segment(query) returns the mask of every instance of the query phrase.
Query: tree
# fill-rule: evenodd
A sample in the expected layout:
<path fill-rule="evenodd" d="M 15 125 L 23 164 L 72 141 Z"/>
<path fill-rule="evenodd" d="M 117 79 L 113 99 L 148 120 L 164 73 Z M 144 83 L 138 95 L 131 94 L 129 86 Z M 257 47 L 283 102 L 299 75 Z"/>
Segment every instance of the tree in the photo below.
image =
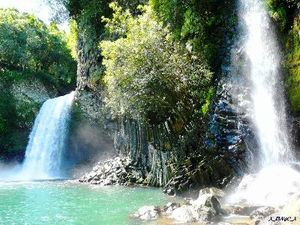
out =
<path fill-rule="evenodd" d="M 141 15 L 134 17 L 128 10 L 124 11 L 116 3 L 110 4 L 114 11 L 112 19 L 104 18 L 103 20 L 113 40 L 102 41 L 100 45 L 104 59 L 103 63 L 106 69 L 104 78 L 108 93 L 106 101 L 115 116 L 127 116 L 139 120 L 143 120 L 151 124 L 159 124 L 167 121 L 188 123 L 194 113 L 201 113 L 201 107 L 206 103 L 206 95 L 210 86 L 211 73 L 207 68 L 202 60 L 173 39 L 169 31 L 158 20 L 149 6 L 143 6 Z"/>
<path fill-rule="evenodd" d="M 235 10 L 236 8 L 235 4 L 236 0 L 228 0 L 224 1 L 216 0 L 203 0 L 199 1 L 191 0 L 176 0 L 172 1 L 168 0 L 149 0 L 151 6 L 158 17 L 165 25 L 170 27 L 170 30 L 177 40 L 189 43 L 194 49 L 194 51 L 203 56 L 203 57 L 214 71 L 218 70 L 222 62 L 223 56 L 221 56 L 226 38 L 225 37 L 229 38 L 234 35 L 231 31 L 234 28 L 236 20 Z"/>
<path fill-rule="evenodd" d="M 70 89 L 74 88 L 76 71 L 76 63 L 72 57 L 66 43 L 65 34 L 59 31 L 57 27 L 54 23 L 47 27 L 44 23 L 32 15 L 24 13 L 20 13 L 16 10 L 10 9 L 0 9 L 0 62 L 1 74 L 2 76 L 10 74 L 19 74 L 19 77 L 34 76 L 44 81 L 49 85 L 52 85 L 59 89 L 66 86 Z M 16 77 L 12 76 L 13 80 Z"/>
<path fill-rule="evenodd" d="M 0 154 L 0 158 L 10 158 L 23 155 L 30 131 L 34 118 L 40 107 L 40 103 L 28 98 L 16 97 L 19 93 L 13 93 L 13 85 L 17 86 L 21 79 L 24 83 L 39 80 L 38 84 L 42 82 L 47 89 L 55 89 L 62 94 L 66 93 L 75 88 L 76 78 L 76 62 L 72 57 L 70 51 L 67 46 L 65 34 L 58 30 L 57 26 L 53 23 L 48 27 L 41 21 L 32 15 L 19 12 L 13 9 L 0 9 Z"/>

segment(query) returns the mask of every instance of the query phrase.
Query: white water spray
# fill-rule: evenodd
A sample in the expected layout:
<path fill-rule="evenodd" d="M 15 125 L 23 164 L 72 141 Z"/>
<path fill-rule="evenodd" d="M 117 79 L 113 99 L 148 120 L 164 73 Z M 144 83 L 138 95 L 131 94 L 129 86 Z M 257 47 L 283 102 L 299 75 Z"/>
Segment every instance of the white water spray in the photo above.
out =
<path fill-rule="evenodd" d="M 22 167 L 21 171 L 18 176 L 18 179 L 27 180 L 47 179 L 62 178 L 62 161 L 66 138 L 68 134 L 68 124 L 70 117 L 70 113 L 75 93 L 73 92 L 67 95 L 49 100 L 44 103 L 35 121 L 26 150 L 25 160 Z"/>
<path fill-rule="evenodd" d="M 254 175 L 248 175 L 244 177 L 235 194 L 230 197 L 229 202 L 246 202 L 253 205 L 268 205 L 277 206 L 282 205 L 289 199 L 291 194 L 300 191 L 300 174 L 289 166 L 289 162 L 293 161 L 293 151 L 289 142 L 286 120 L 285 106 L 283 98 L 283 94 L 280 76 L 280 51 L 277 45 L 275 37 L 263 0 L 240 0 L 240 15 L 241 23 L 245 32 L 242 45 L 247 62 L 246 68 L 243 72 L 245 77 L 249 80 L 249 85 L 251 92 L 250 108 L 248 110 L 258 138 L 259 149 L 258 162 L 256 167 L 260 167 L 260 172 Z"/>
<path fill-rule="evenodd" d="M 241 0 L 242 16 L 246 27 L 248 36 L 245 42 L 245 52 L 249 60 L 250 66 L 247 76 L 250 76 L 252 85 L 253 121 L 256 127 L 258 133 L 261 156 L 260 156 L 264 166 L 268 165 L 281 163 L 292 159 L 292 153 L 287 132 L 285 109 L 280 83 L 280 59 L 279 52 L 273 31 L 270 25 L 269 17 L 261 0 Z"/>

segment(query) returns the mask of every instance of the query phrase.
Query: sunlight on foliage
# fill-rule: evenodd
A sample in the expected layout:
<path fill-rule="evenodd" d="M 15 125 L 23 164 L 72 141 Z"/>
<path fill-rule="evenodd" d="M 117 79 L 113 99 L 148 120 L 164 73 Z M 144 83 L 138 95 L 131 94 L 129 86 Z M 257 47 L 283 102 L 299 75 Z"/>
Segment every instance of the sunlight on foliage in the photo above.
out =
<path fill-rule="evenodd" d="M 100 45 L 104 59 L 103 63 L 106 68 L 104 80 L 107 86 L 108 93 L 106 102 L 116 116 L 127 115 L 135 119 L 141 119 L 153 124 L 163 122 L 168 119 L 173 120 L 180 118 L 186 120 L 205 103 L 205 94 L 210 83 L 211 74 L 202 62 L 190 52 L 174 40 L 167 29 L 159 22 L 149 6 L 141 7 L 142 14 L 136 17 L 132 16 L 129 11 L 123 11 L 115 2 L 111 6 L 115 12 L 111 19 L 102 18 L 107 23 L 106 27 L 112 37 L 120 37 L 115 40 L 106 41 L 102 41 Z"/>
<path fill-rule="evenodd" d="M 34 75 L 38 78 L 50 81 L 55 87 L 59 87 L 63 85 L 72 86 L 75 82 L 76 66 L 75 61 L 71 58 L 70 51 L 66 46 L 65 36 L 58 28 L 56 24 L 52 23 L 48 27 L 41 21 L 32 15 L 24 13 L 20 13 L 16 10 L 10 9 L 0 9 L 0 69 L 2 72 L 6 72 L 10 71 L 23 74 L 24 79 L 26 74 Z"/>
<path fill-rule="evenodd" d="M 286 62 L 287 69 L 289 70 L 289 75 L 287 83 L 288 87 L 288 92 L 291 105 L 293 111 L 296 112 L 300 112 L 300 34 L 299 36 L 300 29 L 300 25 L 295 18 L 293 28 L 289 33 L 288 37 L 287 49 L 289 49 L 289 53 Z"/>

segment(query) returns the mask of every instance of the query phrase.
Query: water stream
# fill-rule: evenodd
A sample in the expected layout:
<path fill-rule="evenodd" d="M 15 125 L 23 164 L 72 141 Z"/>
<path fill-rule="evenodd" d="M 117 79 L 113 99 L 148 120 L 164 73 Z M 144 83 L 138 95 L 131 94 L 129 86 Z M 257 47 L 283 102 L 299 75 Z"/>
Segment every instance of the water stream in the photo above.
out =
<path fill-rule="evenodd" d="M 259 171 L 258 173 L 245 176 L 237 189 L 235 194 L 230 197 L 230 202 L 246 202 L 253 205 L 270 205 L 274 206 L 283 205 L 289 198 L 291 194 L 300 190 L 300 176 L 298 172 L 292 168 L 290 163 L 294 161 L 293 150 L 290 143 L 287 126 L 286 110 L 284 98 L 280 67 L 280 50 L 276 41 L 276 37 L 263 0 L 240 0 L 239 11 L 241 30 L 240 47 L 243 57 L 238 57 L 233 62 L 233 66 L 242 68 L 234 71 L 241 71 L 250 92 L 247 99 L 242 100 L 251 102 L 248 104 L 241 104 L 248 113 L 257 138 L 259 151 L 255 158 L 257 159 L 252 167 Z"/>
<path fill-rule="evenodd" d="M 21 171 L 18 175 L 19 179 L 24 180 L 31 180 L 52 179 L 63 178 L 63 164 L 62 160 L 65 147 L 66 138 L 68 134 L 68 123 L 70 119 L 70 114 L 75 92 L 70 93 L 70 94 L 49 100 L 44 103 L 38 115 L 35 120 L 32 132 L 31 132 L 26 150 L 25 159 L 23 163 Z"/>

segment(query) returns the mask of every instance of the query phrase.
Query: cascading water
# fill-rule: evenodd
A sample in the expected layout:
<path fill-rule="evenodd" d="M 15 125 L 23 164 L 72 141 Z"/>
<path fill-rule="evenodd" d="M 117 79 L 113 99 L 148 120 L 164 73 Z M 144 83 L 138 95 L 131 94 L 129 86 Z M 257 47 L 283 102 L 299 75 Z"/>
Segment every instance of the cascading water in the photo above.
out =
<path fill-rule="evenodd" d="M 240 4 L 239 8 L 241 25 L 244 35 L 241 35 L 242 51 L 245 60 L 241 70 L 244 78 L 250 91 L 250 104 L 246 104 L 248 113 L 256 134 L 259 149 L 256 163 L 252 167 L 260 168 L 257 174 L 245 176 L 234 194 L 229 197 L 228 201 L 232 203 L 241 202 L 245 202 L 256 205 L 268 205 L 277 206 L 282 205 L 289 199 L 291 194 L 300 190 L 300 174 L 290 166 L 290 162 L 294 160 L 292 147 L 289 142 L 289 138 L 287 129 L 285 107 L 280 75 L 280 51 L 277 45 L 274 33 L 263 0 L 240 0 Z M 235 61 L 236 67 L 241 67 L 241 62 Z"/>
<path fill-rule="evenodd" d="M 34 123 L 34 127 L 30 135 L 29 142 L 27 146 L 25 158 L 21 171 L 18 176 L 18 179 L 31 180 L 61 178 L 62 176 L 62 161 L 66 138 L 68 134 L 68 124 L 70 117 L 70 113 L 75 93 L 71 92 L 70 94 L 49 100 L 44 103 Z"/>
<path fill-rule="evenodd" d="M 253 115 L 252 120 L 256 127 L 259 140 L 259 144 L 261 152 L 260 158 L 264 166 L 272 164 L 277 164 L 292 159 L 292 151 L 288 140 L 284 102 L 280 84 L 280 59 L 279 52 L 266 10 L 261 0 L 242 0 L 242 17 L 246 26 L 248 36 L 245 42 L 245 52 L 249 61 L 249 70 L 246 76 L 250 76 L 252 87 L 251 91 Z"/>

